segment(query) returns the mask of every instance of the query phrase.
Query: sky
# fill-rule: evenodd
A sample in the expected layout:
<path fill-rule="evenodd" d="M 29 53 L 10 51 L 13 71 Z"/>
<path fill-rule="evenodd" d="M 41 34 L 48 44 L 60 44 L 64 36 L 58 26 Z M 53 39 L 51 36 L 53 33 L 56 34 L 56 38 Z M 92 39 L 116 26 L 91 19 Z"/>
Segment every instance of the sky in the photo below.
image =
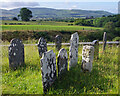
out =
<path fill-rule="evenodd" d="M 58 9 L 75 9 L 90 10 L 100 10 L 104 11 L 102 10 L 107 11 L 113 13 L 118 13 L 118 1 L 120 1 L 120 0 L 59 0 L 61 1 L 57 0 L 0 0 L 0 8 L 3 9 L 7 9 L 7 10 L 16 8 L 29 7 L 44 7 Z"/>
<path fill-rule="evenodd" d="M 120 0 L 59 0 L 61 1 L 57 0 L 1 0 L 1 2 L 35 2 L 33 1 L 38 2 L 118 2 Z"/>

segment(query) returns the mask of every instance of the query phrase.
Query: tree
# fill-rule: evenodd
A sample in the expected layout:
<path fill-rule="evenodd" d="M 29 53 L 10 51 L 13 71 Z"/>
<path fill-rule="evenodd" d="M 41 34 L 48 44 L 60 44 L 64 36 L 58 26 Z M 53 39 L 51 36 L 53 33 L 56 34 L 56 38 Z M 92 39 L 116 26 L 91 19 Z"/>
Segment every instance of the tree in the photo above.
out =
<path fill-rule="evenodd" d="M 19 21 L 19 19 L 20 15 L 21 14 L 17 15 Z"/>
<path fill-rule="evenodd" d="M 115 26 L 113 22 L 107 22 L 104 27 L 106 29 L 104 30 L 113 31 L 114 33 L 115 27 Z"/>
<path fill-rule="evenodd" d="M 17 17 L 13 17 L 12 20 L 18 21 Z"/>
<path fill-rule="evenodd" d="M 20 16 L 23 22 L 24 21 L 29 21 L 30 19 L 31 17 L 32 19 L 32 11 L 26 8 L 21 8 L 20 12 Z"/>

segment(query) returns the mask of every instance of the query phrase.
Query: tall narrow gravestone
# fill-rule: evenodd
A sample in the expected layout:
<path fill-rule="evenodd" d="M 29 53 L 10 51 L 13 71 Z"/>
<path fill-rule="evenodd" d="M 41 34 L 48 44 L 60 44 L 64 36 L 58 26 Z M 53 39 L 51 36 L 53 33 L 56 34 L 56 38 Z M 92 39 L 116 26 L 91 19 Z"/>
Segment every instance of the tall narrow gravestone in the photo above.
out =
<path fill-rule="evenodd" d="M 22 66 L 24 63 L 24 46 L 21 40 L 19 39 L 12 39 L 10 43 L 11 43 L 9 47 L 9 66 L 10 68 L 15 70 L 18 66 Z"/>
<path fill-rule="evenodd" d="M 85 45 L 87 46 L 83 46 L 82 55 L 82 63 L 81 68 L 83 72 L 87 71 L 91 72 L 92 68 L 92 64 L 94 56 L 94 48 L 95 47 L 91 46 Z"/>
<path fill-rule="evenodd" d="M 39 41 L 38 42 L 38 46 L 39 56 L 42 57 L 42 54 L 47 51 L 47 44 L 44 38 L 40 37 Z"/>
<path fill-rule="evenodd" d="M 103 52 L 105 49 L 107 40 L 107 36 L 106 32 L 104 32 L 103 39 Z"/>
<path fill-rule="evenodd" d="M 61 74 L 65 71 L 67 71 L 68 62 L 68 58 L 67 51 L 63 48 L 59 51 L 57 60 L 58 72 L 58 76 L 60 76 L 60 74 Z"/>
<path fill-rule="evenodd" d="M 69 68 L 76 65 L 78 61 L 78 49 L 79 37 L 77 32 L 71 35 L 70 43 L 69 54 L 70 61 L 69 64 Z"/>
<path fill-rule="evenodd" d="M 49 88 L 54 82 L 56 78 L 56 56 L 54 52 L 52 51 L 54 50 L 50 50 L 50 51 L 45 52 L 42 57 L 40 61 L 41 63 L 42 78 L 44 92 L 48 91 L 47 90 L 48 88 L 49 90 Z"/>
<path fill-rule="evenodd" d="M 55 45 L 57 50 L 60 50 L 61 48 L 62 39 L 60 35 L 57 35 L 55 38 Z"/>
<path fill-rule="evenodd" d="M 94 40 L 92 43 L 94 44 L 92 44 L 94 47 L 94 57 L 95 59 L 99 59 L 99 41 L 98 40 Z"/>

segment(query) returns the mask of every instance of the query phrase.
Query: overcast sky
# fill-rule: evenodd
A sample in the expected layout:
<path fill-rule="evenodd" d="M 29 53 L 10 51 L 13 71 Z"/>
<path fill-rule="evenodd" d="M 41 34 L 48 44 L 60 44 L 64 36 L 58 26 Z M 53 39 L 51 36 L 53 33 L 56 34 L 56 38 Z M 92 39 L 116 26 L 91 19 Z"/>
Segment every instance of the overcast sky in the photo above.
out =
<path fill-rule="evenodd" d="M 9 9 L 7 10 L 11 9 L 24 7 L 44 7 L 58 9 L 75 9 L 90 10 L 102 10 L 114 13 L 118 13 L 118 1 L 120 1 L 120 0 L 59 0 L 61 1 L 57 0 L 0 0 L 0 8 L 5 9 Z M 52 3 L 49 3 L 50 2 Z M 61 2 L 63 3 L 60 3 Z"/>

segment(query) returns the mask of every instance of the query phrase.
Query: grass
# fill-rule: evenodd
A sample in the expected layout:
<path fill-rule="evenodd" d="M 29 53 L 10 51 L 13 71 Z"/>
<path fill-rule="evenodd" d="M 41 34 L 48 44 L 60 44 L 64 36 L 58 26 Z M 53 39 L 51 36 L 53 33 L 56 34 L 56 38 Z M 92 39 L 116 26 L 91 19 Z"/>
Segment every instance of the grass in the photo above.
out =
<path fill-rule="evenodd" d="M 21 23 L 25 25 L 38 25 L 39 23 L 40 22 L 31 21 L 27 22 L 23 21 L 18 21 L 10 20 L 0 20 L 1 21 L 2 21 L 1 24 L 4 25 L 5 25 L 6 22 L 9 26 L 10 23 Z"/>
<path fill-rule="evenodd" d="M 93 64 L 93 68 L 91 73 L 82 73 L 81 70 L 81 59 L 82 46 L 79 46 L 78 64 L 74 67 L 64 74 L 63 74 L 61 78 L 57 78 L 57 79 L 54 84 L 47 93 L 48 94 L 118 94 L 118 72 L 119 74 L 118 65 L 118 50 L 117 46 L 111 46 L 113 47 L 108 46 L 106 47 L 106 51 L 103 55 L 101 52 L 100 57 L 98 60 L 94 60 Z M 4 47 L 6 46 L 2 47 L 2 84 L 3 94 L 43 94 L 41 71 L 40 64 L 40 60 L 38 52 L 37 46 L 25 46 L 25 66 L 15 71 L 13 71 L 9 69 L 8 52 L 8 47 Z M 50 46 L 49 45 L 48 50 L 53 49 L 56 54 L 57 57 L 58 52 L 56 51 L 54 46 Z M 69 52 L 69 46 L 61 46 L 64 48 Z M 102 50 L 102 46 L 100 46 L 100 53 Z"/>
<path fill-rule="evenodd" d="M 15 31 L 22 30 L 42 30 L 43 31 L 50 30 L 63 31 L 63 30 L 66 31 L 67 30 L 68 31 L 72 31 L 83 30 L 84 27 L 84 30 L 92 30 L 103 29 L 98 27 L 94 27 L 80 26 L 63 26 L 49 25 L 2 25 L 2 30 L 5 31 L 9 30 L 10 31 L 17 30 Z"/>
<path fill-rule="evenodd" d="M 8 26 L 10 23 L 21 23 L 25 25 L 59 25 L 61 26 L 64 25 L 62 26 L 67 25 L 70 24 L 66 22 L 62 22 L 50 21 L 26 21 L 28 22 L 23 21 L 19 21 L 7 20 L 0 20 L 2 25 L 5 25 L 6 22 Z"/>

